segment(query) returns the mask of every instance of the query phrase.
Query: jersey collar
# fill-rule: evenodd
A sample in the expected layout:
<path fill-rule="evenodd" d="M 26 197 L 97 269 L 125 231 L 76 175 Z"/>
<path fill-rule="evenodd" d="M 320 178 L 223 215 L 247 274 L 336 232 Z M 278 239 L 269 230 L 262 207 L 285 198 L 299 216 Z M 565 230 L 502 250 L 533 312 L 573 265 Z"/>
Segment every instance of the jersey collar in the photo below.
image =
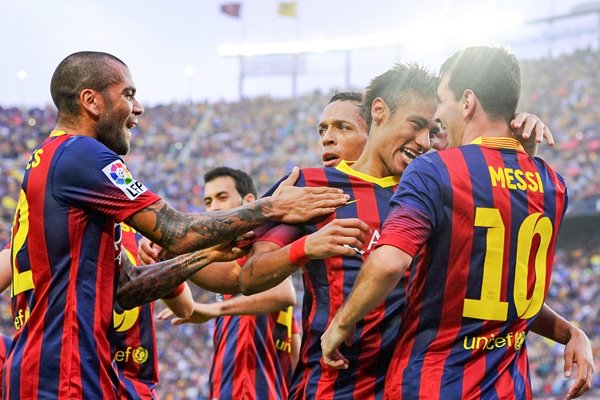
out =
<path fill-rule="evenodd" d="M 513 138 L 503 137 L 478 137 L 469 144 L 481 145 L 487 147 L 493 147 L 498 148 L 511 149 L 519 151 L 525 151 L 523 147 L 520 142 Z"/>
<path fill-rule="evenodd" d="M 391 187 L 398 184 L 399 180 L 396 176 L 389 176 L 381 178 L 377 178 L 367 174 L 352 169 L 348 162 L 342 160 L 335 168 L 340 171 L 348 175 L 353 176 L 362 180 L 376 184 L 383 188 Z M 349 163 L 352 164 L 353 162 Z"/>

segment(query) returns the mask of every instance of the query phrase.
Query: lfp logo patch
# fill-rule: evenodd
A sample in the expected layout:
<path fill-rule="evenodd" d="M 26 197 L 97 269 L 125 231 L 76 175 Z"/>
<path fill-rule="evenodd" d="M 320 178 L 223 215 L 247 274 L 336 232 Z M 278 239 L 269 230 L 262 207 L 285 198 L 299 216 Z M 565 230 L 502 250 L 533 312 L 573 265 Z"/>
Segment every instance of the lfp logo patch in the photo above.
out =
<path fill-rule="evenodd" d="M 112 164 L 110 171 L 110 176 L 113 181 L 119 185 L 126 184 L 126 185 L 130 184 L 133 180 L 131 173 L 128 170 L 126 166 L 122 163 L 117 161 Z"/>
<path fill-rule="evenodd" d="M 116 160 L 104 167 L 102 170 L 109 179 L 111 183 L 121 190 L 130 200 L 133 200 L 148 190 L 141 182 L 136 181 L 128 170 L 125 164 L 121 160 Z"/>

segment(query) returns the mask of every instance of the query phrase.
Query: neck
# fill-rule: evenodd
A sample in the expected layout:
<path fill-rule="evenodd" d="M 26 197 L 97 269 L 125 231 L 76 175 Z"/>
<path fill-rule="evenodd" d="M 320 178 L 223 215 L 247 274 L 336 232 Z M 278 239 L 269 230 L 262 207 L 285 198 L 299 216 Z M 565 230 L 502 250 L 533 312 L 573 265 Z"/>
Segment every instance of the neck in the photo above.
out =
<path fill-rule="evenodd" d="M 371 150 L 371 146 L 372 147 L 368 141 L 364 150 L 358 160 L 352 165 L 352 169 L 359 172 L 369 175 L 376 178 L 383 178 L 392 175 L 389 171 L 387 167 L 382 163 L 380 158 L 377 153 Z"/>
<path fill-rule="evenodd" d="M 62 131 L 68 134 L 82 136 L 87 136 L 95 138 L 96 136 L 95 132 L 91 129 L 82 124 L 64 123 L 59 121 L 55 126 L 54 130 Z"/>
<path fill-rule="evenodd" d="M 479 137 L 508 137 L 512 139 L 513 135 L 509 125 L 504 120 L 493 121 L 486 119 L 479 121 L 472 120 L 466 125 L 464 134 L 463 134 L 460 145 L 465 145 L 470 143 Z"/>

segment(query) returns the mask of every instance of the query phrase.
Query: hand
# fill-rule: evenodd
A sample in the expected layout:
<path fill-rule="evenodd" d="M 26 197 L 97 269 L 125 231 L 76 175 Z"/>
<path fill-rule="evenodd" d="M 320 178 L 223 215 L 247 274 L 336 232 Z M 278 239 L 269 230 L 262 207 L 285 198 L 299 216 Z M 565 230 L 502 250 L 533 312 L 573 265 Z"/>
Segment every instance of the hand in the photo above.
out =
<path fill-rule="evenodd" d="M 170 322 L 175 326 L 180 325 L 186 323 L 204 323 L 212 319 L 216 318 L 220 316 L 218 303 L 205 304 L 199 303 L 194 303 L 194 310 L 191 316 L 187 318 L 175 318 Z"/>
<path fill-rule="evenodd" d="M 166 308 L 164 309 L 156 315 L 156 318 L 159 320 L 167 320 L 173 317 L 174 315 L 174 313 L 168 308 Z"/>
<path fill-rule="evenodd" d="M 159 259 L 159 252 L 161 251 L 161 247 L 152 243 L 149 239 L 144 237 L 139 240 L 138 254 L 140 261 L 142 265 L 147 265 L 157 263 Z"/>
<path fill-rule="evenodd" d="M 299 175 L 299 169 L 296 166 L 288 178 L 282 181 L 274 193 L 269 199 L 269 204 L 265 207 L 270 207 L 275 219 L 282 222 L 291 224 L 296 223 L 306 222 L 318 217 L 328 215 L 334 212 L 336 208 L 345 204 L 350 197 L 344 193 L 341 189 L 325 187 L 297 187 L 293 186 Z"/>
<path fill-rule="evenodd" d="M 554 141 L 553 136 L 548 127 L 535 115 L 527 113 L 518 113 L 510 124 L 516 139 L 519 140 L 525 149 L 530 155 L 534 155 L 529 152 L 529 148 L 535 150 L 537 145 L 545 139 L 550 146 L 554 146 Z"/>
<path fill-rule="evenodd" d="M 233 261 L 247 254 L 251 247 L 240 248 L 235 245 L 236 241 L 241 238 L 243 239 L 245 236 L 243 235 L 233 240 L 221 243 L 206 249 L 207 257 L 211 263 L 218 262 L 224 262 Z"/>
<path fill-rule="evenodd" d="M 577 375 L 566 396 L 566 399 L 571 399 L 579 397 L 590 389 L 593 382 L 594 368 L 594 364 L 591 345 L 585 333 L 579 329 L 574 329 L 569 340 L 566 344 L 564 354 L 565 363 L 564 366 L 564 376 L 568 378 L 572 376 L 573 363 L 577 364 Z"/>
<path fill-rule="evenodd" d="M 325 332 L 321 337 L 321 345 L 324 363 L 336 369 L 348 369 L 349 365 L 348 359 L 344 357 L 339 350 L 339 346 L 345 341 L 349 344 L 347 338 L 351 338 L 353 333 L 352 331 L 344 332 L 339 326 L 334 317 L 334 319 Z"/>
<path fill-rule="evenodd" d="M 330 222 L 322 228 L 307 237 L 304 245 L 306 255 L 312 259 L 324 259 L 329 257 L 338 255 L 353 256 L 362 249 L 365 239 L 370 235 L 371 231 L 368 225 L 362 221 L 356 218 L 349 218 L 347 219 L 336 219 Z"/>

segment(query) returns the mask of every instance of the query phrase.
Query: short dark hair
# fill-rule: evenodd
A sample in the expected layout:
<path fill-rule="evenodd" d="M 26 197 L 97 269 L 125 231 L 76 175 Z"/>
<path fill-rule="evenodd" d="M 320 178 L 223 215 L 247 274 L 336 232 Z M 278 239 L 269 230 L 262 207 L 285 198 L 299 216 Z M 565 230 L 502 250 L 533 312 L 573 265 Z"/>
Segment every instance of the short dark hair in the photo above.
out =
<path fill-rule="evenodd" d="M 53 74 L 50 85 L 51 97 L 58 110 L 59 114 L 74 116 L 78 114 L 79 104 L 79 96 L 82 90 L 87 88 L 101 92 L 111 85 L 119 83 L 120 77 L 116 72 L 109 64 L 114 62 L 119 63 L 126 67 L 125 63 L 116 57 L 108 53 L 89 51 L 82 51 L 67 56 L 57 67 Z"/>
<path fill-rule="evenodd" d="M 424 68 L 414 63 L 407 64 L 395 64 L 391 69 L 380 75 L 374 78 L 366 89 L 363 96 L 362 114 L 369 128 L 372 122 L 371 109 L 374 100 L 379 97 L 383 99 L 390 109 L 393 116 L 398 106 L 405 103 L 408 95 L 414 95 L 423 99 L 436 98 L 436 92 L 439 81 L 438 77 L 432 74 Z"/>
<path fill-rule="evenodd" d="M 489 46 L 475 46 L 466 48 L 457 52 L 444 62 L 440 70 L 440 75 L 450 74 L 448 86 L 453 93 L 456 100 L 460 99 L 465 90 L 469 89 L 473 91 L 479 100 L 484 110 L 493 121 L 503 119 L 509 123 L 514 117 L 519 100 L 521 88 L 521 71 L 519 63 L 515 55 L 510 53 L 506 48 Z"/>
<path fill-rule="evenodd" d="M 241 170 L 230 168 L 225 166 L 221 166 L 213 169 L 205 173 L 204 178 L 205 183 L 212 181 L 219 177 L 228 176 L 234 179 L 236 190 L 242 198 L 249 194 L 253 194 L 256 198 L 257 192 L 253 180 L 248 174 Z"/>
<path fill-rule="evenodd" d="M 362 94 L 358 92 L 350 91 L 347 91 L 343 92 L 337 92 L 333 95 L 329 101 L 329 103 L 332 103 L 336 101 L 349 101 L 356 102 L 360 104 L 362 104 Z"/>

